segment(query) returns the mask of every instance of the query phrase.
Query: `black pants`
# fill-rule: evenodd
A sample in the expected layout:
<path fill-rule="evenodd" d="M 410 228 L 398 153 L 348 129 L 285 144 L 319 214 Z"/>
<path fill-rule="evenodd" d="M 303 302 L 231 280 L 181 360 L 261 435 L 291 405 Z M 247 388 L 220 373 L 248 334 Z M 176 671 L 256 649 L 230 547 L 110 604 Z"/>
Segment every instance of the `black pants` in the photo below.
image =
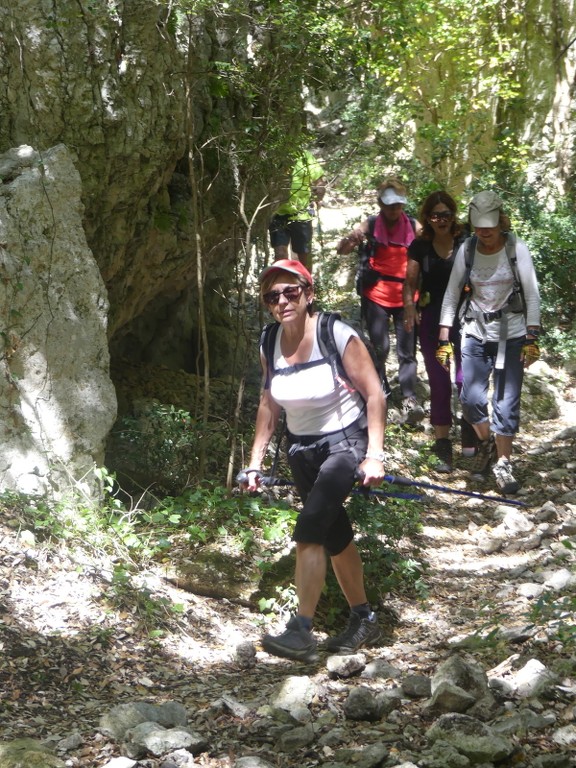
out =
<path fill-rule="evenodd" d="M 415 397 L 417 380 L 417 367 L 414 330 L 407 332 L 404 326 L 404 312 L 403 307 L 384 307 L 364 297 L 362 297 L 362 311 L 367 325 L 368 333 L 376 354 L 378 369 L 385 386 L 385 392 L 389 394 L 389 387 L 386 372 L 386 363 L 390 349 L 390 339 L 389 328 L 390 318 L 393 318 L 396 337 L 396 350 L 399 366 L 399 382 L 403 398 L 410 398 Z"/>
<path fill-rule="evenodd" d="M 288 460 L 296 486 L 303 502 L 303 507 L 298 517 L 293 537 L 296 542 L 322 544 L 330 556 L 336 556 L 345 549 L 354 538 L 351 524 L 343 504 L 356 481 L 356 469 L 364 458 L 367 447 L 367 430 L 363 428 L 335 443 L 321 436 L 292 437 L 288 455 Z"/>

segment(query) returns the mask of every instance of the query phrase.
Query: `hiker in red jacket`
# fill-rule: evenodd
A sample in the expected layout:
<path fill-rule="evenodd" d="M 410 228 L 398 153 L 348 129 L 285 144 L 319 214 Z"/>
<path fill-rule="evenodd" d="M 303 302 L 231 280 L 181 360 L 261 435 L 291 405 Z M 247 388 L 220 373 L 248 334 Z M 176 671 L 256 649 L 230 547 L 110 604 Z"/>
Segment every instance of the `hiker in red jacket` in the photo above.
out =
<path fill-rule="evenodd" d="M 403 400 L 402 405 L 404 423 L 414 424 L 424 419 L 424 411 L 416 399 L 417 368 L 414 328 L 408 330 L 405 325 L 402 289 L 406 274 L 408 255 L 408 247 L 421 227 L 403 211 L 407 202 L 406 188 L 399 180 L 391 178 L 385 180 L 378 189 L 378 202 L 380 213 L 365 220 L 340 241 L 336 251 L 341 254 L 347 254 L 367 240 L 370 251 L 361 288 L 362 315 L 366 322 L 369 336 L 375 350 L 385 393 L 389 397 L 390 389 L 386 373 L 386 362 L 390 349 L 389 322 L 393 319 L 396 336 L 396 350 L 399 366 L 399 382 Z"/>

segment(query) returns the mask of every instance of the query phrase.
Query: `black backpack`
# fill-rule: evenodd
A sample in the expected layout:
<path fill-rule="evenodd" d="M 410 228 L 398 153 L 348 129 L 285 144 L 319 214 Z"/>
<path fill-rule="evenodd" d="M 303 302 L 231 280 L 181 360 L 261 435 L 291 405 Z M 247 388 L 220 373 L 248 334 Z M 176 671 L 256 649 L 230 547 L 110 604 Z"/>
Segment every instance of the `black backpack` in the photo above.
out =
<path fill-rule="evenodd" d="M 399 278 L 395 276 L 384 275 L 370 268 L 369 261 L 375 252 L 376 242 L 374 235 L 375 225 L 378 215 L 372 215 L 368 217 L 368 230 L 363 241 L 358 247 L 358 264 L 355 279 L 355 290 L 358 295 L 362 297 L 364 289 L 375 284 L 379 280 L 386 280 L 394 282 L 404 282 L 404 278 Z M 414 217 L 408 216 L 414 231 L 416 231 L 416 223 Z"/>
<path fill-rule="evenodd" d="M 329 360 L 334 380 L 350 391 L 353 389 L 344 369 L 341 357 L 338 351 L 334 335 L 334 324 L 336 320 L 341 320 L 340 314 L 333 312 L 319 312 L 316 331 L 318 344 L 323 357 L 314 361 L 296 364 L 285 368 L 274 369 L 274 352 L 277 335 L 280 325 L 277 321 L 265 326 L 260 336 L 260 347 L 267 362 L 268 370 L 266 386 L 270 384 L 270 373 L 277 375 L 286 375 L 302 369 L 313 367 L 324 363 L 327 358 Z M 361 333 L 357 331 L 362 341 L 367 344 Z"/>

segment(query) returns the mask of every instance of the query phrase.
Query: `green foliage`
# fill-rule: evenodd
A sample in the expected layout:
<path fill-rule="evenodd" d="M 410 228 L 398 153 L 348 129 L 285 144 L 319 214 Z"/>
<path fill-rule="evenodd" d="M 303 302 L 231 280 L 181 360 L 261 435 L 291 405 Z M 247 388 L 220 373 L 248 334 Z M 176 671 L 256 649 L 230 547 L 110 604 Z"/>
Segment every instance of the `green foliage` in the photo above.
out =
<path fill-rule="evenodd" d="M 135 578 L 135 568 L 130 569 L 122 565 L 117 565 L 114 570 L 110 586 L 106 593 L 106 599 L 115 609 L 130 612 L 131 616 L 136 616 L 140 625 L 146 627 L 150 632 L 151 636 L 156 637 L 161 635 L 165 629 L 171 628 L 175 620 L 181 616 L 184 606 L 178 603 L 174 603 L 165 597 L 154 595 L 151 589 L 145 585 L 137 586 Z"/>
<path fill-rule="evenodd" d="M 347 504 L 349 515 L 361 532 L 366 536 L 384 541 L 390 546 L 395 546 L 402 539 L 412 540 L 421 532 L 420 506 L 418 502 L 407 500 L 360 493 L 351 495 Z"/>
<path fill-rule="evenodd" d="M 36 539 L 43 541 L 64 541 L 74 544 L 81 542 L 89 545 L 95 549 L 102 547 L 109 550 L 109 540 L 106 532 L 110 515 L 116 514 L 121 505 L 117 498 L 112 494 L 113 480 L 105 468 L 97 468 L 93 470 L 94 478 L 100 485 L 100 493 L 96 487 L 90 491 L 85 482 L 72 483 L 68 492 L 57 499 L 51 499 L 45 495 L 31 495 L 13 491 L 4 491 L 0 496 L 0 513 L 23 531 L 31 531 Z"/>
<path fill-rule="evenodd" d="M 419 550 L 418 541 L 421 528 L 420 505 L 416 502 L 400 499 L 376 497 L 372 495 L 352 494 L 347 503 L 347 508 L 358 535 L 356 542 L 363 561 L 366 589 L 369 600 L 374 607 L 383 606 L 389 593 L 404 592 L 424 600 L 428 593 L 425 578 L 427 566 Z M 324 591 L 318 607 L 318 621 L 325 629 L 329 630 L 342 623 L 349 609 L 342 597 L 334 573 L 329 570 Z"/>
<path fill-rule="evenodd" d="M 576 652 L 576 626 L 574 622 L 574 616 L 576 612 L 576 594 L 560 595 L 550 592 L 545 592 L 533 605 L 529 613 L 530 620 L 536 624 L 546 626 L 547 632 L 556 636 L 563 644 L 568 652 Z"/>
<path fill-rule="evenodd" d="M 189 486 L 199 482 L 199 459 L 202 444 L 209 458 L 206 469 L 210 473 L 217 473 L 227 454 L 227 436 L 220 423 L 215 422 L 206 427 L 188 412 L 175 406 L 152 402 L 136 416 L 126 416 L 121 419 L 111 435 L 109 451 L 115 455 L 116 463 L 126 474 L 145 479 L 145 484 L 152 484 L 159 495 L 179 493 Z"/>
<path fill-rule="evenodd" d="M 155 534 L 158 552 L 170 546 L 171 536 L 184 534 L 191 544 L 201 543 L 224 542 L 240 551 L 251 551 L 260 546 L 260 538 L 266 542 L 274 542 L 284 538 L 294 525 L 295 513 L 289 505 L 282 501 L 267 502 L 266 498 L 244 494 L 231 495 L 221 486 L 205 483 L 204 486 L 185 491 L 181 496 L 164 498 L 154 510 L 141 512 L 138 516 L 137 529 Z"/>
<path fill-rule="evenodd" d="M 268 598 L 261 598 L 258 602 L 259 608 L 263 615 L 269 618 L 278 615 L 288 616 L 296 611 L 298 604 L 295 587 L 292 583 L 285 586 L 281 585 L 274 587 L 274 597 Z"/>
<path fill-rule="evenodd" d="M 576 296 L 574 290 L 573 274 L 576 263 L 574 244 L 574 233 L 576 226 L 576 215 L 569 201 L 558 201 L 559 205 L 556 211 L 546 211 L 542 203 L 538 209 L 534 211 L 535 190 L 531 189 L 526 198 L 520 201 L 519 213 L 524 219 L 521 226 L 522 235 L 532 252 L 540 281 L 543 313 L 543 323 L 547 333 L 546 348 L 561 358 L 566 354 L 576 361 L 576 349 L 573 332 L 576 319 Z"/>

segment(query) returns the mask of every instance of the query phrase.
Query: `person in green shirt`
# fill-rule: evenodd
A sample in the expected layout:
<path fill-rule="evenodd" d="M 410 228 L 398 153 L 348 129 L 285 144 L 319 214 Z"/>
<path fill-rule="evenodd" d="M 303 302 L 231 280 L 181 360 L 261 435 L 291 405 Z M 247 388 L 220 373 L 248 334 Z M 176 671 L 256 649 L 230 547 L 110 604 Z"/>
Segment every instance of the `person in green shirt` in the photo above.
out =
<path fill-rule="evenodd" d="M 315 213 L 315 205 L 323 199 L 325 192 L 325 181 L 323 169 L 319 161 L 306 149 L 297 159 L 292 172 L 289 199 L 277 209 L 269 224 L 270 241 L 274 251 L 275 259 L 299 259 L 309 270 L 311 267 L 311 244 L 313 231 L 312 220 Z"/>

